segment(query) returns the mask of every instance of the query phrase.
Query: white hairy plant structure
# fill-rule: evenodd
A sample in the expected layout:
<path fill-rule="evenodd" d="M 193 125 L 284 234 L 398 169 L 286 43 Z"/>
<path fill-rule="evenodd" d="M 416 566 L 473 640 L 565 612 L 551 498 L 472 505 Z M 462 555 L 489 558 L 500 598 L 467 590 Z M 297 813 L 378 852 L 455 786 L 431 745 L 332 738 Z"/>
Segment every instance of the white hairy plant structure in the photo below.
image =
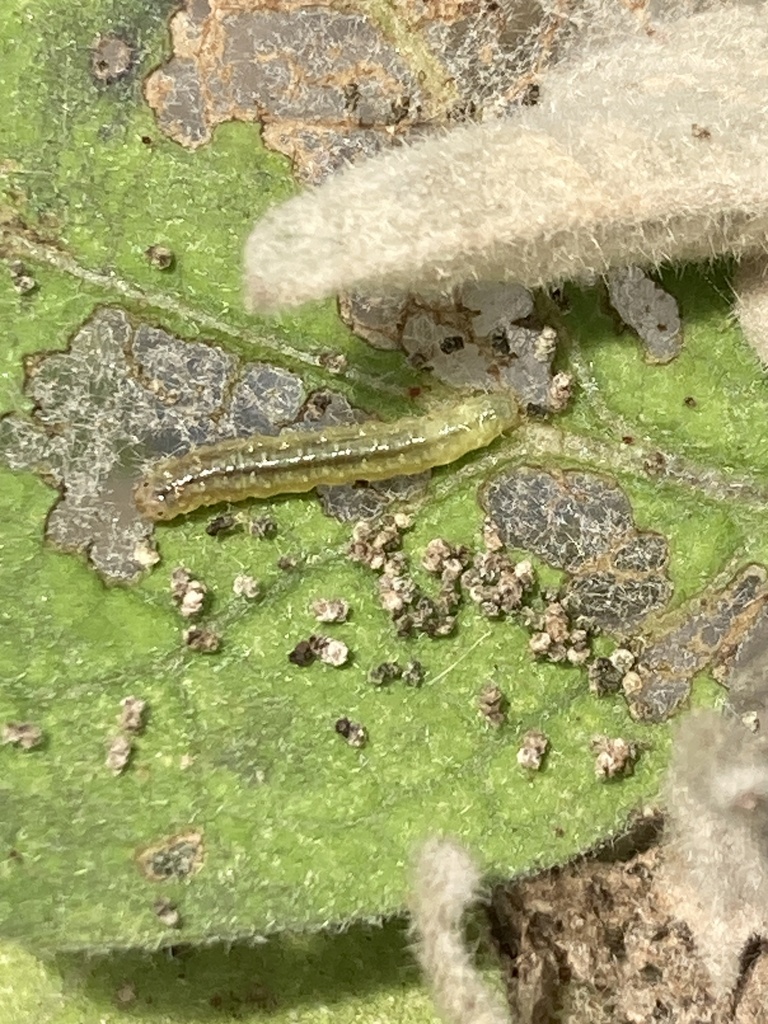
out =
<path fill-rule="evenodd" d="M 600 274 L 615 266 L 654 266 L 667 261 L 705 260 L 723 254 L 758 257 L 765 253 L 768 230 L 768 23 L 764 4 L 741 3 L 637 26 L 612 42 L 588 40 L 544 75 L 539 102 L 503 120 L 458 127 L 355 165 L 269 212 L 253 229 L 245 249 L 245 298 L 250 310 L 273 310 L 351 289 L 373 292 L 443 290 L 470 280 L 506 280 L 533 287 Z"/>
<path fill-rule="evenodd" d="M 436 1008 L 447 1024 L 510 1024 L 510 1013 L 502 998 L 490 989 L 475 965 L 467 949 L 462 926 L 463 915 L 479 896 L 481 878 L 479 869 L 469 853 L 458 843 L 450 839 L 432 838 L 426 842 L 418 852 L 413 878 L 411 904 L 417 956 L 432 993 Z"/>
<path fill-rule="evenodd" d="M 667 857 L 661 880 L 675 915 L 689 924 L 698 952 L 711 976 L 716 994 L 724 995 L 732 989 L 738 977 L 742 952 L 751 937 L 768 937 L 768 741 L 752 734 L 742 725 L 711 711 L 686 716 L 679 726 L 667 786 Z"/>

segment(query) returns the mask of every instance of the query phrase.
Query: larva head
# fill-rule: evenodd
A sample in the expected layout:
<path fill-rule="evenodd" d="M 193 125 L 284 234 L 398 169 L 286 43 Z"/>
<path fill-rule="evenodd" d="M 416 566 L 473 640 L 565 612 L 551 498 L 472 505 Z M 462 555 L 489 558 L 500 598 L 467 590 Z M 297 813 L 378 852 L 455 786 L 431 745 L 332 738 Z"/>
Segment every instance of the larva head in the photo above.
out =
<path fill-rule="evenodd" d="M 161 481 L 155 475 L 149 474 L 141 479 L 134 489 L 134 500 L 136 507 L 143 518 L 154 521 L 168 521 L 180 515 L 184 510 L 179 507 L 176 493 L 172 485 Z"/>

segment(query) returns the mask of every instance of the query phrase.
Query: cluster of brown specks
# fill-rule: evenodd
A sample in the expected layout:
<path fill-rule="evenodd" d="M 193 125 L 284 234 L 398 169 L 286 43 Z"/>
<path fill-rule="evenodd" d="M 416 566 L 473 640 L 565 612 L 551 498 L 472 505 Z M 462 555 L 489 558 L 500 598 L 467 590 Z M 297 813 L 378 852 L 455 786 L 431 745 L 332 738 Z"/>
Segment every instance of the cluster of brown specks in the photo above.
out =
<path fill-rule="evenodd" d="M 621 738 L 612 738 L 602 735 L 593 737 L 592 748 L 596 755 L 594 768 L 596 777 L 602 780 L 607 780 L 631 774 L 638 756 L 638 749 L 636 745 Z"/>
<path fill-rule="evenodd" d="M 554 375 L 549 385 L 547 393 L 549 410 L 556 413 L 564 411 L 569 405 L 573 397 L 574 381 L 573 375 L 564 371 L 560 371 Z"/>
<path fill-rule="evenodd" d="M 120 703 L 122 709 L 119 721 L 120 728 L 134 734 L 141 733 L 144 723 L 144 715 L 147 708 L 147 704 L 145 700 L 133 696 L 129 696 L 122 699 Z"/>
<path fill-rule="evenodd" d="M 619 692 L 622 689 L 628 696 L 637 689 L 639 674 L 633 670 L 636 662 L 636 656 L 628 648 L 618 647 L 607 657 L 597 657 L 588 665 L 588 684 L 591 693 L 600 697 Z"/>
<path fill-rule="evenodd" d="M 356 748 L 362 748 L 368 743 L 368 734 L 365 726 L 360 723 L 352 722 L 348 717 L 340 717 L 335 724 L 335 731 L 339 735 L 346 741 L 349 746 Z"/>
<path fill-rule="evenodd" d="M 315 634 L 304 640 L 300 641 L 288 655 L 289 662 L 299 667 L 309 667 L 316 659 L 333 667 L 342 667 L 349 661 L 350 653 L 348 646 L 342 641 L 328 636 Z"/>
<path fill-rule="evenodd" d="M 590 642 L 590 632 L 586 621 L 577 620 L 577 624 L 572 624 L 566 608 L 560 601 L 552 600 L 547 603 L 543 613 L 536 618 L 528 616 L 529 622 L 536 629 L 529 641 L 529 649 L 538 658 L 554 663 L 566 662 L 578 666 L 583 665 L 591 658 Z"/>
<path fill-rule="evenodd" d="M 371 668 L 368 673 L 368 682 L 376 688 L 385 687 L 398 680 L 407 686 L 420 687 L 424 681 L 425 671 L 422 664 L 419 660 L 413 659 L 407 662 L 405 666 L 401 666 L 398 662 L 383 662 Z"/>
<path fill-rule="evenodd" d="M 180 566 L 173 570 L 170 580 L 170 590 L 173 601 L 183 618 L 190 619 L 202 614 L 205 608 L 208 589 L 205 583 L 197 578 L 186 567 Z M 207 625 L 193 625 L 184 629 L 182 634 L 185 645 L 191 650 L 201 653 L 215 654 L 221 646 L 221 636 L 217 631 Z M 253 580 L 253 587 L 249 588 L 247 583 L 241 584 L 256 596 L 258 596 L 258 585 Z"/>
<path fill-rule="evenodd" d="M 493 683 L 489 683 L 483 688 L 478 699 L 479 714 L 485 719 L 492 728 L 497 729 L 506 723 L 509 704 L 508 699 L 499 686 Z"/>
<path fill-rule="evenodd" d="M 9 721 L 4 723 L 0 737 L 0 743 L 15 746 L 25 750 L 30 750 L 40 746 L 44 737 L 42 729 L 36 725 L 30 722 Z"/>
<path fill-rule="evenodd" d="M 345 373 L 348 367 L 348 359 L 344 353 L 325 350 L 318 353 L 318 365 L 324 368 L 330 373 L 334 375 L 341 375 Z"/>
<path fill-rule="evenodd" d="M 625 648 L 618 648 L 608 657 L 593 658 L 591 650 L 592 623 L 582 615 L 572 619 L 565 604 L 549 591 L 539 595 L 533 564 L 526 559 L 515 562 L 508 555 L 493 521 L 486 519 L 483 532 L 485 550 L 475 553 L 438 536 L 426 545 L 420 566 L 440 582 L 437 597 L 427 595 L 410 573 L 410 559 L 402 552 L 402 534 L 410 527 L 408 516 L 388 516 L 378 523 L 364 522 L 355 525 L 349 556 L 377 572 L 380 603 L 393 619 L 399 637 L 422 632 L 435 638 L 447 635 L 455 629 L 458 610 L 466 598 L 486 617 L 495 620 L 512 617 L 531 632 L 528 648 L 537 660 L 588 668 L 589 689 L 596 697 L 632 688 L 635 655 Z M 639 752 L 622 738 L 600 737 L 594 738 L 595 773 L 599 779 L 612 779 L 630 774 Z M 506 724 L 509 701 L 497 682 L 488 682 L 477 697 L 478 715 L 496 731 Z M 530 771 L 540 770 L 551 741 L 542 731 L 533 728 L 523 736 L 517 762 Z M 378 689 L 408 675 L 396 662 L 383 662 L 369 671 L 368 681 Z"/>
<path fill-rule="evenodd" d="M 341 598 L 318 598 L 312 602 L 311 610 L 317 621 L 323 623 L 343 623 L 347 621 L 350 611 L 348 602 Z"/>
<path fill-rule="evenodd" d="M 436 581 L 436 592 L 418 580 L 411 569 L 411 558 L 403 550 L 404 535 L 412 525 L 411 516 L 401 512 L 354 524 L 348 557 L 375 572 L 380 606 L 389 614 L 399 638 L 423 635 L 436 639 L 454 634 L 460 609 L 469 602 L 483 617 L 493 620 L 513 619 L 530 633 L 529 648 L 536 660 L 572 666 L 587 666 L 590 691 L 598 696 L 631 690 L 635 655 L 621 647 L 608 657 L 593 658 L 590 647 L 593 625 L 589 619 L 571 612 L 557 592 L 539 591 L 532 561 L 509 557 L 497 523 L 489 516 L 483 523 L 483 548 L 478 551 L 437 536 L 427 543 L 419 560 L 419 567 Z M 304 670 L 317 661 L 338 669 L 351 663 L 354 657 L 346 641 L 320 632 L 309 632 L 287 653 L 289 663 Z M 193 619 L 204 614 L 209 606 L 209 588 L 187 568 L 179 565 L 170 576 L 171 597 L 182 618 Z M 628 774 L 638 754 L 634 747 L 621 739 L 596 738 L 596 774 L 603 779 Z M 377 689 L 385 689 L 397 680 L 407 687 L 421 687 L 426 675 L 423 664 L 414 659 L 403 664 L 395 660 L 385 660 L 367 669 L 367 683 Z M 504 727 L 510 703 L 501 687 L 491 680 L 477 697 L 478 715 L 495 731 Z M 308 612 L 324 627 L 348 622 L 351 604 L 342 596 L 319 596 L 310 602 Z M 550 744 L 548 736 L 533 728 L 522 737 L 517 763 L 533 772 L 542 766 Z M 271 516 L 250 522 L 241 516 L 221 516 L 209 524 L 208 533 L 217 536 L 245 524 L 253 536 L 273 537 L 277 529 Z M 190 649 L 209 654 L 219 649 L 222 637 L 210 627 L 196 623 L 184 631 L 184 641 Z M 124 770 L 131 756 L 130 730 L 125 725 L 109 746 L 108 764 L 117 775 Z M 370 739 L 367 727 L 345 715 L 335 720 L 334 730 L 352 747 L 364 747 Z M 234 579 L 234 593 L 251 601 L 262 596 L 263 588 L 255 578 L 243 572 Z"/>
<path fill-rule="evenodd" d="M 542 766 L 544 758 L 550 746 L 549 738 L 542 731 L 533 729 L 526 732 L 524 736 L 520 747 L 517 753 L 517 762 L 523 768 L 529 771 L 538 771 Z"/>
<path fill-rule="evenodd" d="M 363 521 L 355 526 L 349 556 L 379 573 L 379 597 L 382 607 L 390 614 L 398 635 L 404 637 L 422 634 L 433 637 L 449 636 L 455 630 L 458 611 L 465 596 L 488 618 L 499 619 L 518 611 L 535 582 L 531 562 L 523 561 L 515 564 L 501 551 L 485 551 L 474 554 L 465 545 L 454 545 L 442 538 L 435 538 L 428 543 L 421 561 L 422 568 L 439 580 L 439 591 L 435 597 L 428 595 L 411 574 L 409 560 L 401 550 L 403 533 L 411 524 L 407 516 L 388 516 L 378 525 Z"/>
<path fill-rule="evenodd" d="M 232 586 L 232 590 L 235 595 L 251 601 L 258 599 L 262 594 L 262 587 L 258 580 L 250 574 L 240 573 L 235 576 Z"/>
<path fill-rule="evenodd" d="M 23 262 L 16 260 L 9 263 L 9 271 L 13 287 L 18 294 L 25 295 L 35 291 L 38 287 L 37 281 Z"/>
<path fill-rule="evenodd" d="M 133 738 L 142 732 L 144 727 L 144 717 L 148 706 L 145 700 L 132 696 L 127 696 L 121 700 L 121 712 L 118 716 L 119 732 L 108 739 L 107 746 L 106 767 L 116 776 L 121 775 L 129 764 L 133 750 Z"/>
<path fill-rule="evenodd" d="M 191 618 L 198 615 L 202 612 L 208 587 L 200 580 L 194 577 L 192 573 L 183 566 L 179 566 L 171 573 L 170 588 L 172 598 L 183 618 Z"/>
<path fill-rule="evenodd" d="M 175 265 L 175 254 L 166 246 L 158 244 L 153 244 L 145 249 L 145 256 L 150 266 L 161 271 L 168 271 L 173 269 Z"/>
<path fill-rule="evenodd" d="M 189 627 L 183 631 L 184 642 L 189 649 L 196 652 L 206 654 L 214 654 L 220 649 L 222 640 L 220 634 L 210 627 L 204 626 L 193 626 Z"/>
<path fill-rule="evenodd" d="M 107 753 L 105 761 L 106 767 L 116 776 L 121 775 L 128 765 L 132 753 L 133 745 L 129 737 L 123 734 L 117 734 L 107 740 Z"/>

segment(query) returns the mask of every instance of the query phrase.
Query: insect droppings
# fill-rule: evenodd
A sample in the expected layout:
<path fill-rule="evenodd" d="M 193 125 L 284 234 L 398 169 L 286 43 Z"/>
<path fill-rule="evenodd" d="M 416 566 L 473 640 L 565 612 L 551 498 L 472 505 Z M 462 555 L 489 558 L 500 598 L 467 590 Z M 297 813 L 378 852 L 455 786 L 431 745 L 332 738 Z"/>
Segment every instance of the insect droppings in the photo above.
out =
<path fill-rule="evenodd" d="M 337 734 L 341 736 L 345 739 L 349 746 L 360 748 L 366 745 L 368 738 L 368 734 L 364 725 L 350 721 L 347 717 L 342 717 L 336 721 L 334 728 Z"/>
<path fill-rule="evenodd" d="M 237 518 L 233 515 L 225 514 L 216 517 L 207 524 L 206 529 L 206 533 L 212 537 L 216 537 L 234 530 L 238 524 Z"/>
<path fill-rule="evenodd" d="M 162 897 L 153 902 L 153 911 L 160 922 L 170 928 L 177 928 L 181 927 L 181 916 L 175 904 L 165 897 Z"/>
<path fill-rule="evenodd" d="M 512 396 L 496 393 L 469 398 L 458 406 L 446 405 L 423 417 L 408 417 L 390 422 L 367 421 L 363 423 L 338 425 L 314 431 L 287 430 L 276 436 L 256 435 L 201 446 L 184 455 L 165 459 L 151 467 L 135 489 L 135 503 L 141 515 L 150 520 L 168 520 L 210 504 L 308 491 L 319 485 L 337 485 L 363 480 L 381 480 L 404 474 L 415 474 L 454 461 L 472 450 L 483 447 L 519 422 L 519 410 Z"/>
<path fill-rule="evenodd" d="M 5 722 L 0 733 L 0 743 L 13 745 L 28 750 L 40 746 L 43 740 L 43 733 L 41 728 L 31 722 Z"/>
<path fill-rule="evenodd" d="M 131 696 L 127 696 L 121 700 L 120 704 L 122 709 L 119 719 L 119 727 L 124 730 L 130 733 L 142 733 L 144 726 L 144 717 L 147 707 L 147 702 L 141 698 Z"/>
<path fill-rule="evenodd" d="M 221 636 L 213 630 L 207 627 L 191 627 L 183 631 L 183 639 L 187 647 L 196 652 L 208 654 L 216 653 L 219 649 L 221 644 Z"/>

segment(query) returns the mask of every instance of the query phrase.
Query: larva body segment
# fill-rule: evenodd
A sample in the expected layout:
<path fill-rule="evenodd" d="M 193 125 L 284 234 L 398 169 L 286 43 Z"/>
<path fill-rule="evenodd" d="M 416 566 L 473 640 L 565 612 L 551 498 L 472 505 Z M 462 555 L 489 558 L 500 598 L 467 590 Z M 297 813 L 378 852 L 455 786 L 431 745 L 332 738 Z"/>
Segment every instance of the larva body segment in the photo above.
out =
<path fill-rule="evenodd" d="M 203 506 L 249 498 L 266 498 L 281 494 L 306 492 L 319 485 L 343 484 L 361 480 L 381 480 L 401 474 L 413 474 L 454 461 L 466 453 L 486 445 L 519 422 L 519 410 L 512 396 L 497 393 L 474 397 L 456 405 L 446 405 L 423 417 L 408 417 L 390 422 L 373 421 L 335 426 L 316 431 L 286 430 L 276 436 L 262 435 L 227 440 L 193 449 L 188 454 L 160 461 L 152 466 L 134 490 L 135 503 L 141 515 L 150 520 L 169 520 Z"/>

